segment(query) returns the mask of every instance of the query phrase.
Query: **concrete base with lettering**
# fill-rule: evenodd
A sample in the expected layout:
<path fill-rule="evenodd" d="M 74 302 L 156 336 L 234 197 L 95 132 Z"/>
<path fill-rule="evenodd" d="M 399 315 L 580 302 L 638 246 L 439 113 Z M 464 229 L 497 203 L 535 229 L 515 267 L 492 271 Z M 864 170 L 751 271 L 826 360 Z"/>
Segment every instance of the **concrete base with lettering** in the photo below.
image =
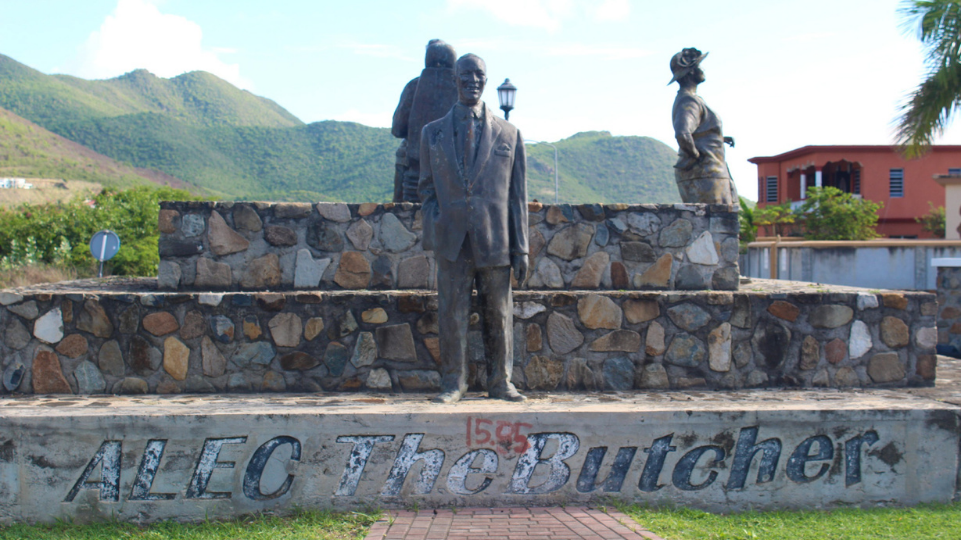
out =
<path fill-rule="evenodd" d="M 194 520 L 225 518 L 259 511 L 287 512 L 300 508 L 335 508 L 546 505 L 578 504 L 611 499 L 729 511 L 757 508 L 816 508 L 849 505 L 909 505 L 924 502 L 948 502 L 958 494 L 960 407 L 919 395 L 922 389 L 850 392 L 776 391 L 694 393 L 620 393 L 555 396 L 535 395 L 524 405 L 495 401 L 474 395 L 455 406 L 429 404 L 428 395 L 256 395 L 107 397 L 39 396 L 5 399 L 0 402 L 0 522 L 119 519 L 144 523 L 163 519 Z"/>

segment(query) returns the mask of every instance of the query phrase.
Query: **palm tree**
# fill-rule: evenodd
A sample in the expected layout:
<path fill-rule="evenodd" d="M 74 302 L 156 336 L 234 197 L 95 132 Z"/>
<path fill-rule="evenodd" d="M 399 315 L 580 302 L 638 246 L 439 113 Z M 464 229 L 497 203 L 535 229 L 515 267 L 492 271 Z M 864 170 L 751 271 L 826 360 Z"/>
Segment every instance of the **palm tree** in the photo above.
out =
<path fill-rule="evenodd" d="M 917 35 L 926 50 L 926 63 L 930 69 L 927 76 L 901 108 L 901 115 L 897 121 L 897 139 L 907 157 L 916 157 L 926 151 L 936 137 L 941 135 L 961 101 L 961 0 L 909 0 L 899 10 L 905 19 L 904 24 L 906 29 L 916 28 Z"/>

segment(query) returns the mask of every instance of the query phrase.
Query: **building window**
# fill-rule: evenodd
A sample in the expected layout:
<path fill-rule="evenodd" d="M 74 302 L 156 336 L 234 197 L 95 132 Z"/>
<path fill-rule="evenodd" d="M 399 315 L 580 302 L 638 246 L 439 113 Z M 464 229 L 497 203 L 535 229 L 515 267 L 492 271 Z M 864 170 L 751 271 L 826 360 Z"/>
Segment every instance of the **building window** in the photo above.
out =
<path fill-rule="evenodd" d="M 904 194 L 903 175 L 903 169 L 890 169 L 889 186 L 889 196 L 892 198 L 903 198 Z"/>
<path fill-rule="evenodd" d="M 852 173 L 852 194 L 861 194 L 861 169 L 855 169 Z"/>
<path fill-rule="evenodd" d="M 766 180 L 766 202 L 778 202 L 778 193 L 777 176 L 769 176 Z"/>
<path fill-rule="evenodd" d="M 948 175 L 953 176 L 961 176 L 961 168 L 949 168 L 948 171 Z"/>

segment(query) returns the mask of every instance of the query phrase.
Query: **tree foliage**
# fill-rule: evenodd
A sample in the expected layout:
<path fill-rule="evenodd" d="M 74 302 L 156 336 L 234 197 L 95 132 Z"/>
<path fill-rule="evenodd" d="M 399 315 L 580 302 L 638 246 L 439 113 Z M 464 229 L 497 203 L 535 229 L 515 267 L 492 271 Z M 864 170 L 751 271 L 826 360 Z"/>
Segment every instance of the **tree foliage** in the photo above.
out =
<path fill-rule="evenodd" d="M 771 227 L 775 236 L 787 234 L 786 226 L 794 224 L 796 220 L 796 216 L 791 207 L 790 200 L 778 205 L 769 205 L 759 209 L 755 209 L 754 216 L 754 224 L 757 226 L 767 226 Z"/>
<path fill-rule="evenodd" d="M 198 200 L 188 192 L 171 188 L 154 188 L 142 186 L 121 191 L 106 189 L 94 198 L 92 206 L 80 197 L 64 204 L 25 205 L 14 209 L 0 209 L 0 265 L 7 268 L 27 264 L 51 264 L 86 268 L 95 262 L 89 251 L 89 242 L 95 232 L 105 229 L 113 230 L 121 238 L 121 248 L 115 257 L 106 266 L 114 275 L 155 276 L 159 260 L 158 248 L 159 234 L 157 227 L 160 200 Z"/>
<path fill-rule="evenodd" d="M 945 206 L 935 207 L 929 200 L 929 212 L 923 216 L 917 217 L 914 220 L 922 226 L 922 230 L 930 234 L 936 238 L 945 238 L 946 226 L 946 219 Z"/>
<path fill-rule="evenodd" d="M 739 239 L 740 247 L 742 252 L 746 251 L 747 244 L 755 241 L 758 229 L 754 219 L 756 207 L 751 204 L 746 198 L 739 196 L 739 204 L 740 208 L 739 219 Z"/>
<path fill-rule="evenodd" d="M 914 31 L 924 47 L 928 72 L 925 79 L 911 95 L 901 109 L 901 115 L 897 122 L 897 138 L 908 157 L 916 157 L 924 152 L 943 132 L 961 102 L 961 0 L 912 0 L 904 3 L 901 9 L 905 28 Z"/>
<path fill-rule="evenodd" d="M 883 204 L 852 196 L 834 187 L 812 187 L 807 190 L 807 198 L 797 211 L 798 221 L 802 227 L 804 238 L 811 240 L 869 240 L 880 236 L 875 229 L 878 219 L 878 211 Z"/>

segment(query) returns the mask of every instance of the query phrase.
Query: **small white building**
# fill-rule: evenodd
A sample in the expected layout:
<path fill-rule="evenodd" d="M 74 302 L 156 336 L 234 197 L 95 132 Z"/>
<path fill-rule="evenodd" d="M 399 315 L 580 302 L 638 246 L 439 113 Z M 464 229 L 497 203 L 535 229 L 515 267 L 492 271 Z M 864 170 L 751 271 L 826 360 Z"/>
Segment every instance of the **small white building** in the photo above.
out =
<path fill-rule="evenodd" d="M 32 189 L 34 184 L 27 183 L 25 178 L 0 178 L 0 188 L 11 189 Z"/>

